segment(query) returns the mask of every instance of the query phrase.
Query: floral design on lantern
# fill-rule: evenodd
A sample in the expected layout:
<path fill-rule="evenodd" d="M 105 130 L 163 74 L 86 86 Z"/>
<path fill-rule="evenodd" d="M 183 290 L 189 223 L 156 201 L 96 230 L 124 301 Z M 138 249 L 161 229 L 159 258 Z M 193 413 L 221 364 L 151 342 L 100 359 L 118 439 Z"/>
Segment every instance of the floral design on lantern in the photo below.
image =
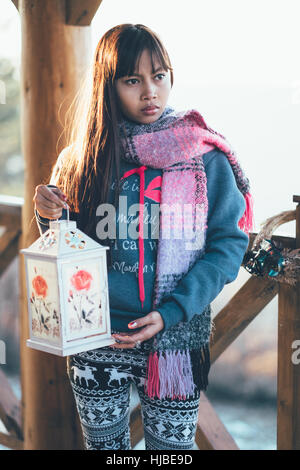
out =
<path fill-rule="evenodd" d="M 37 295 L 42 297 L 45 298 L 47 294 L 48 286 L 46 281 L 42 276 L 38 275 L 33 279 L 32 284 L 34 289 Z"/>
<path fill-rule="evenodd" d="M 44 250 L 45 250 L 53 246 L 57 243 L 57 239 L 54 231 L 48 230 L 44 236 L 40 239 L 39 249 Z"/>
<path fill-rule="evenodd" d="M 83 236 L 75 231 L 70 231 L 65 234 L 65 238 L 66 244 L 70 246 L 71 248 L 80 249 L 84 249 L 85 247 L 86 242 L 85 241 L 83 238 Z"/>
<path fill-rule="evenodd" d="M 84 290 L 89 290 L 91 285 L 92 277 L 90 273 L 88 271 L 84 270 L 79 270 L 73 275 L 71 279 L 71 283 L 77 291 Z"/>
<path fill-rule="evenodd" d="M 86 270 L 80 269 L 70 277 L 70 282 L 73 289 L 69 291 L 68 301 L 71 305 L 76 315 L 71 315 L 70 322 L 70 329 L 73 331 L 83 328 L 87 328 L 94 327 L 99 318 L 93 314 L 97 313 L 96 304 L 94 297 L 98 294 L 95 292 L 90 292 L 93 279 L 92 275 Z M 98 308 L 101 309 L 101 300 Z"/>
<path fill-rule="evenodd" d="M 35 312 L 36 316 L 32 318 L 32 329 L 34 333 L 45 334 L 48 336 L 59 337 L 59 317 L 56 310 L 52 307 L 52 302 L 47 302 L 48 286 L 46 279 L 40 275 L 36 275 L 32 281 L 33 292 L 31 294 L 30 301 Z M 35 270 L 36 273 L 36 267 Z"/>

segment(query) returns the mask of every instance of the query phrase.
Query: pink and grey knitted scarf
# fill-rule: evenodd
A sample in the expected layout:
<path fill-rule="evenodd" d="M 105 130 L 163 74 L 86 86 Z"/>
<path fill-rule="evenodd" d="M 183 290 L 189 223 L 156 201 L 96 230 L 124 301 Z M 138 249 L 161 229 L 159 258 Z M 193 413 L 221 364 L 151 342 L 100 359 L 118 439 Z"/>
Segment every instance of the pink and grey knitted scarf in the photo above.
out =
<path fill-rule="evenodd" d="M 206 177 L 202 156 L 217 147 L 226 155 L 231 166 L 239 189 L 245 198 L 246 206 L 245 212 L 239 222 L 239 227 L 246 233 L 253 229 L 253 200 L 250 193 L 249 182 L 242 169 L 232 148 L 224 136 L 208 127 L 200 113 L 196 110 L 177 112 L 172 107 L 166 107 L 159 119 L 151 124 L 139 124 L 124 118 L 118 123 L 123 150 L 122 158 L 137 164 L 140 177 L 140 192 L 139 273 L 140 301 L 144 302 L 143 269 L 143 207 L 144 171 L 147 167 L 162 169 L 159 234 L 153 304 L 153 311 L 157 308 L 163 297 L 173 291 L 182 278 L 205 252 L 208 207 Z M 196 312 L 190 322 L 181 322 L 154 337 L 148 360 L 147 378 L 144 391 L 151 397 L 184 399 L 193 394 L 196 386 L 205 390 L 208 384 L 208 373 L 210 368 L 209 345 L 211 330 L 211 309 L 209 304 L 204 311 Z M 171 211 L 176 204 L 176 212 Z"/>

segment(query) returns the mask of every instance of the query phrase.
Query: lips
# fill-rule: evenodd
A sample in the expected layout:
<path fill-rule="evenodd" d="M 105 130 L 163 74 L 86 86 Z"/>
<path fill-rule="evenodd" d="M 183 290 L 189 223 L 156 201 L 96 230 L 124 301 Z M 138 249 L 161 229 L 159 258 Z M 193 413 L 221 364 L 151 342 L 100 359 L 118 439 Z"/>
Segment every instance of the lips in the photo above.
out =
<path fill-rule="evenodd" d="M 142 109 L 142 111 L 149 111 L 153 110 L 158 109 L 158 106 L 153 105 L 155 106 L 150 105 L 152 106 L 148 106 Z"/>

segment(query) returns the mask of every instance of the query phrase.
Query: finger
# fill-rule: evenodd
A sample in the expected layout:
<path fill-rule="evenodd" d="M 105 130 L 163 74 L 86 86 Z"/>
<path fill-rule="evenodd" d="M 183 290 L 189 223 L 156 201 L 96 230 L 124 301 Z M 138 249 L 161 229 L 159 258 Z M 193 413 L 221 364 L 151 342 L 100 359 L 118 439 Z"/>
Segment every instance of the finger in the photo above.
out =
<path fill-rule="evenodd" d="M 144 327 L 143 329 L 136 333 L 132 334 L 129 338 L 125 340 L 127 344 L 129 342 L 130 342 L 134 344 L 138 341 L 142 341 L 141 342 L 145 341 L 149 339 L 156 333 L 155 326 L 151 325 L 153 326 Z M 123 337 L 120 335 L 115 334 L 114 336 L 116 340 L 121 340 L 123 343 Z"/>
<path fill-rule="evenodd" d="M 117 349 L 133 349 L 135 346 L 135 344 L 116 344 L 109 347 L 112 347 L 110 348 Z"/>
<path fill-rule="evenodd" d="M 115 343 L 112 345 L 110 345 L 111 348 L 116 349 L 131 349 L 135 347 L 135 343 Z"/>
<path fill-rule="evenodd" d="M 53 188 L 46 187 L 51 190 L 54 195 L 56 195 L 61 199 L 64 201 L 68 200 L 67 199 L 67 196 L 63 191 L 56 187 L 51 187 Z"/>
<path fill-rule="evenodd" d="M 61 217 L 62 215 L 62 209 L 53 209 L 45 208 L 42 206 L 37 205 L 36 207 L 38 214 L 42 217 L 50 219 L 56 219 Z"/>
<path fill-rule="evenodd" d="M 112 334 L 112 335 L 116 341 L 119 341 L 110 347 L 116 347 L 116 349 L 131 349 L 135 347 L 138 340 L 143 341 L 143 336 L 137 333 L 136 334 L 128 333 L 130 334 L 122 333 L 114 333 L 116 334 Z"/>
<path fill-rule="evenodd" d="M 44 203 L 47 203 L 49 207 L 55 208 L 56 207 L 63 207 L 65 203 L 64 201 L 65 199 L 64 194 L 58 189 L 60 188 L 48 188 L 47 186 L 43 185 L 38 192 L 39 195 L 44 198 Z"/>
<path fill-rule="evenodd" d="M 55 211 L 63 209 L 61 205 L 58 206 L 56 203 L 51 202 L 46 198 L 45 198 L 42 196 L 39 197 L 37 197 L 36 202 L 36 204 L 37 206 L 42 208 L 42 207 L 47 210 L 51 210 Z"/>
<path fill-rule="evenodd" d="M 140 318 L 129 323 L 128 326 L 130 328 L 138 328 L 146 325 L 153 324 L 154 324 L 161 321 L 162 319 L 161 315 L 159 311 L 153 310 L 148 314 Z"/>
<path fill-rule="evenodd" d="M 124 334 L 112 334 L 112 337 L 119 341 L 123 344 L 133 344 L 135 343 L 134 339 L 132 339 L 134 335 L 127 335 L 126 333 Z"/>
<path fill-rule="evenodd" d="M 131 336 L 135 333 L 133 332 L 120 332 L 116 333 L 112 333 L 112 336 L 115 336 L 116 335 L 124 337 L 125 336 Z"/>
<path fill-rule="evenodd" d="M 153 318 L 151 314 L 149 314 L 145 316 L 133 321 L 128 324 L 128 328 L 133 329 L 139 328 L 153 323 Z"/>

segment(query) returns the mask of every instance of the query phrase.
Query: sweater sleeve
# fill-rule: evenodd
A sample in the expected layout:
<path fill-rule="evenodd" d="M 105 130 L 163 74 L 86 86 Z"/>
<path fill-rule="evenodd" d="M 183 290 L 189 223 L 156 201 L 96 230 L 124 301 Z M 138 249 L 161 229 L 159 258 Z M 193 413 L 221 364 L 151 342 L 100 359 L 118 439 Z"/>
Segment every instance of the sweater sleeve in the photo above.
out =
<path fill-rule="evenodd" d="M 209 159 L 206 165 L 208 209 L 206 248 L 204 256 L 198 260 L 183 278 L 179 282 L 173 292 L 165 296 L 155 310 L 160 312 L 164 322 L 164 331 L 181 321 L 189 321 L 196 313 L 201 314 L 207 305 L 211 303 L 221 291 L 225 285 L 235 280 L 238 274 L 243 258 L 248 246 L 249 238 L 238 226 L 238 221 L 242 216 L 246 207 L 245 200 L 237 185 L 231 166 L 225 154 L 219 150 L 215 150 L 213 157 Z"/>

